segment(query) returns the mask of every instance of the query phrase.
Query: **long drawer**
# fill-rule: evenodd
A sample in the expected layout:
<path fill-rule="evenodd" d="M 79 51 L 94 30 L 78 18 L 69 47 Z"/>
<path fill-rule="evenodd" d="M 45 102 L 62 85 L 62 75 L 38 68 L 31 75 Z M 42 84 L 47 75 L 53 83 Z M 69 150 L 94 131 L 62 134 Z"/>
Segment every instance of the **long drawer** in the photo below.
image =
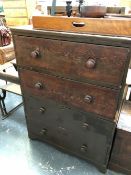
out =
<path fill-rule="evenodd" d="M 30 94 L 55 100 L 64 104 L 68 104 L 68 105 L 77 107 L 84 110 L 84 111 L 91 112 L 101 115 L 101 116 L 114 121 L 115 119 L 116 112 L 117 108 L 119 95 L 119 91 L 113 89 L 101 87 L 85 83 L 80 83 L 75 81 L 71 81 L 66 79 L 64 79 L 46 74 L 43 74 L 38 72 L 27 70 L 21 69 L 19 70 L 20 74 L 21 82 L 23 92 L 27 92 Z"/>
<path fill-rule="evenodd" d="M 17 45 L 16 50 L 17 64 L 21 66 L 31 67 L 43 71 L 43 69 L 55 75 L 72 79 L 83 81 L 95 81 L 95 83 L 101 83 L 109 85 L 118 87 L 121 85 L 122 81 L 128 54 L 128 49 L 126 48 L 98 45 L 84 43 L 80 43 L 65 41 L 47 39 L 31 37 L 18 36 L 14 36 L 15 45 Z"/>
<path fill-rule="evenodd" d="M 95 115 L 89 113 L 85 113 L 75 108 L 69 108 L 69 107 L 48 99 L 44 98 L 39 98 L 35 96 L 29 96 L 28 94 L 24 94 L 24 98 L 26 109 L 27 123 L 29 132 L 29 136 L 32 138 L 39 139 L 50 143 L 65 150 L 75 154 L 100 166 L 101 167 L 106 168 L 108 161 L 113 136 L 115 128 L 115 123 L 104 120 L 99 118 Z"/>
<path fill-rule="evenodd" d="M 33 28 L 36 29 L 60 31 L 78 33 L 82 34 L 83 33 L 97 34 L 104 35 L 123 36 L 127 36 L 130 37 L 131 35 L 131 29 L 130 31 L 131 22 L 130 18 L 125 18 L 121 17 L 121 18 L 112 17 L 106 18 L 91 18 L 87 17 L 83 18 L 79 17 L 69 17 L 71 18 L 60 16 L 53 16 L 47 15 L 49 16 L 33 16 L 32 18 Z"/>

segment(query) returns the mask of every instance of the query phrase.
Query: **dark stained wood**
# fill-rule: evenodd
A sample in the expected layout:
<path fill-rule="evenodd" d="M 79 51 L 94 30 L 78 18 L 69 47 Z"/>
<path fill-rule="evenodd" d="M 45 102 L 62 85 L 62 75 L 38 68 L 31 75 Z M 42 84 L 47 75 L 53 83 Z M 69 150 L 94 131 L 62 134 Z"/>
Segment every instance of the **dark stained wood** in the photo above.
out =
<path fill-rule="evenodd" d="M 25 100 L 26 110 L 29 134 L 30 135 L 35 138 L 38 138 L 43 141 L 46 141 L 59 147 L 63 150 L 70 152 L 95 164 L 100 168 L 105 169 L 107 166 L 113 137 L 115 128 L 115 123 L 107 121 L 97 117 L 97 115 L 86 113 L 76 108 L 70 108 L 67 106 L 52 100 L 43 97 L 43 98 L 35 96 L 31 96 L 27 93 L 24 94 Z M 87 150 L 82 150 L 82 145 L 87 145 Z M 43 107 L 43 111 L 39 110 Z"/>
<path fill-rule="evenodd" d="M 109 164 L 109 168 L 115 171 L 116 171 L 128 174 L 129 175 L 131 174 L 131 132 L 125 131 L 126 130 L 117 129 L 116 135 L 115 137 L 115 141 L 114 143 L 112 152 L 111 157 Z"/>
<path fill-rule="evenodd" d="M 91 34 L 77 33 L 66 32 L 38 30 L 34 29 L 30 26 L 11 29 L 13 36 L 16 54 L 16 59 L 18 66 L 18 70 L 20 77 L 22 91 L 23 97 L 29 137 L 48 142 L 49 143 L 70 153 L 72 153 L 93 163 L 101 169 L 101 171 L 106 171 L 110 150 L 112 144 L 115 126 L 121 109 L 121 105 L 123 101 L 125 82 L 131 54 L 131 38 L 123 37 L 103 36 L 108 35 L 109 30 L 114 31 L 113 27 L 106 31 L 104 27 L 109 27 L 108 22 L 103 24 L 104 19 L 98 19 L 98 24 L 95 20 L 89 19 L 94 22 L 101 28 L 104 28 L 104 35 L 96 35 L 96 33 Z M 122 20 L 118 20 L 116 33 L 120 31 L 119 36 L 124 27 L 127 33 L 125 34 L 127 37 L 129 25 L 123 24 L 118 24 Z M 64 23 L 66 23 L 65 30 L 69 27 L 65 20 Z M 94 31 L 98 26 L 93 24 Z M 69 18 L 73 20 L 78 18 Z M 100 31 L 98 28 L 98 34 Z M 86 151 L 83 153 L 80 151 Z"/>
<path fill-rule="evenodd" d="M 87 5 L 88 6 L 84 5 L 81 5 L 80 8 L 80 15 L 81 17 L 85 17 L 88 18 L 86 17 L 95 18 L 101 18 L 105 16 L 107 9 L 107 7 L 105 6 L 99 6 L 95 5 L 97 6 L 91 5 L 93 6 L 89 5 L 91 6 Z"/>
<path fill-rule="evenodd" d="M 56 77 L 50 76 L 45 74 L 41 74 L 33 71 L 25 70 L 20 70 L 21 83 L 23 88 L 25 92 L 27 92 L 30 94 L 42 97 L 43 96 L 47 98 L 53 99 L 59 102 L 63 102 L 65 104 L 71 105 L 80 108 L 84 110 L 84 111 L 91 112 L 101 115 L 104 117 L 113 121 L 115 120 L 115 117 L 117 108 L 117 104 L 119 95 L 119 91 L 97 86 L 94 86 L 90 84 L 86 84 L 67 80 Z M 40 82 L 42 84 L 42 88 L 38 86 Z M 89 96 L 89 99 L 85 98 Z"/>
<path fill-rule="evenodd" d="M 53 73 L 54 75 L 58 75 L 60 76 L 87 82 L 89 80 L 107 84 L 119 87 L 122 83 L 124 71 L 128 58 L 129 50 L 126 48 L 106 46 L 90 44 L 71 42 L 55 40 L 46 39 L 20 36 L 13 37 L 17 46 L 16 51 L 16 55 L 18 59 L 17 64 L 23 66 L 30 66 L 38 70 L 43 68 L 49 72 Z M 87 63 L 91 60 L 95 61 L 93 67 L 89 67 Z M 33 55 L 36 51 L 37 48 L 39 51 L 39 55 L 35 57 Z"/>
<path fill-rule="evenodd" d="M 66 6 L 54 6 L 53 9 L 54 7 L 55 16 L 67 16 L 66 11 Z M 77 12 L 78 14 L 78 6 L 72 6 L 72 12 L 73 10 L 72 16 L 74 14 L 75 16 Z M 47 9 L 49 15 L 51 15 L 52 10 L 52 6 L 48 6 Z"/>
<path fill-rule="evenodd" d="M 131 48 L 131 38 L 127 37 L 108 36 L 104 35 L 91 34 L 77 33 L 67 32 L 51 31 L 47 30 L 33 29 L 31 24 L 27 26 L 21 26 L 13 27 L 12 26 L 11 31 L 13 35 L 13 39 L 15 35 L 20 36 L 33 37 L 31 36 L 38 38 L 42 38 L 58 40 L 70 41 L 77 42 L 81 42 L 93 44 L 106 45 L 111 46 L 124 47 Z"/>
<path fill-rule="evenodd" d="M 102 34 L 105 35 L 124 36 L 131 36 L 131 32 L 130 28 L 131 24 L 131 19 L 119 18 L 85 18 L 71 17 L 69 18 L 65 17 L 61 17 L 43 16 L 33 16 L 32 20 L 33 26 L 36 29 L 52 30 L 59 31 L 73 32 L 84 33 Z M 73 26 L 73 22 L 79 23 L 83 23 L 86 24 L 82 27 L 77 27 Z"/>
<path fill-rule="evenodd" d="M 109 163 L 109 168 L 115 171 L 116 171 L 130 175 L 131 173 L 131 103 L 130 101 L 126 101 L 123 106 L 122 110 L 118 124 L 118 128 L 116 130 L 116 135 L 115 135 L 113 147 L 110 160 Z"/>

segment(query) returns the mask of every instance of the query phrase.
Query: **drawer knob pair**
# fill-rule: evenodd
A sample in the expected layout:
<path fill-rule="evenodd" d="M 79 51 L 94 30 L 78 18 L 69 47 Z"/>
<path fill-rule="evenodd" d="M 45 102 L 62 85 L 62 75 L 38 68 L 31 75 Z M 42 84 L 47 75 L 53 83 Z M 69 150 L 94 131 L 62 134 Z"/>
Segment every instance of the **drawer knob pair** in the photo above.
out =
<path fill-rule="evenodd" d="M 96 61 L 93 59 L 88 59 L 86 63 L 86 67 L 90 69 L 94 68 L 96 64 Z"/>
<path fill-rule="evenodd" d="M 34 58 L 38 58 L 40 56 L 40 52 L 38 47 L 37 49 L 31 52 L 31 57 Z"/>

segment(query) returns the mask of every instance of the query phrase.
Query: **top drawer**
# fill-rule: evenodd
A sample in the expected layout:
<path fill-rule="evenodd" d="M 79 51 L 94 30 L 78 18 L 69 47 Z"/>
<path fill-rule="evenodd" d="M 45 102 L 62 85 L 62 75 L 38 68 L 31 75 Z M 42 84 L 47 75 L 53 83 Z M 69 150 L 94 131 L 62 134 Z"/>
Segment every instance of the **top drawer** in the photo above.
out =
<path fill-rule="evenodd" d="M 44 69 L 49 72 L 60 76 L 72 79 L 83 81 L 87 81 L 89 80 L 103 83 L 108 85 L 115 86 L 120 86 L 122 81 L 123 75 L 128 53 L 128 49 L 119 47 L 115 47 L 98 45 L 84 43 L 80 43 L 65 41 L 47 39 L 30 37 L 18 36 L 14 36 L 15 43 L 16 47 L 16 53 L 17 61 L 18 65 L 32 67 L 36 69 Z"/>

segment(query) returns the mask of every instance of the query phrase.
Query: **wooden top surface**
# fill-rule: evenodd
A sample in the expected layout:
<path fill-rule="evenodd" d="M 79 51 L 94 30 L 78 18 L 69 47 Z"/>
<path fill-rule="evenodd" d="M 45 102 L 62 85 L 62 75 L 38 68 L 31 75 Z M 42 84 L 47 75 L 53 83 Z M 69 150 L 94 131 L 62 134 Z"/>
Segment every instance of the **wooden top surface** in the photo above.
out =
<path fill-rule="evenodd" d="M 13 83 L 8 83 L 8 84 L 1 86 L 0 85 L 0 89 L 7 90 L 5 91 L 11 92 L 18 95 L 21 95 L 21 90 L 20 85 Z"/>
<path fill-rule="evenodd" d="M 123 46 L 127 47 L 131 47 L 131 38 L 124 36 L 111 36 L 96 34 L 82 33 L 64 32 L 54 31 L 46 30 L 34 29 L 32 25 L 28 25 L 24 26 L 12 27 L 10 28 L 13 35 L 18 35 L 27 36 L 32 37 L 30 36 L 36 37 L 40 37 L 50 39 L 58 39 L 68 41 L 78 42 L 93 43 L 97 43 L 106 45 Z"/>

